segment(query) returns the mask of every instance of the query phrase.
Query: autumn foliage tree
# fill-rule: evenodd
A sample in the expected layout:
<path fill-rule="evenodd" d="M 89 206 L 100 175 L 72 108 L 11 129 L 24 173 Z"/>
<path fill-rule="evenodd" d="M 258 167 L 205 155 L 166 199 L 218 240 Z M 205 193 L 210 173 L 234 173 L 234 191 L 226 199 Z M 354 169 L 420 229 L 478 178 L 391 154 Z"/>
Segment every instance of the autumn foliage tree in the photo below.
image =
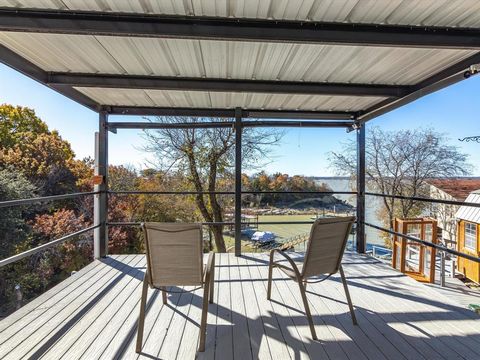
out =
<path fill-rule="evenodd" d="M 69 143 L 61 138 L 57 131 L 50 131 L 45 123 L 37 117 L 32 109 L 9 105 L 0 105 L 0 167 L 14 166 L 19 171 L 31 182 L 37 186 L 40 195 L 48 195 L 61 194 L 75 189 L 75 179 L 70 168 L 72 162 L 74 158 L 74 154 Z"/>
<path fill-rule="evenodd" d="M 287 174 L 277 173 L 269 175 L 264 171 L 249 176 L 245 175 L 244 184 L 244 189 L 256 192 L 268 192 L 266 193 L 251 194 L 244 196 L 244 203 L 254 206 L 263 206 L 267 205 L 274 206 L 279 206 L 289 204 L 299 200 L 311 198 L 323 198 L 315 194 L 302 194 L 298 193 L 282 194 L 267 193 L 270 192 L 293 192 L 297 191 L 306 192 L 315 192 L 332 191 L 324 184 L 319 184 L 312 180 L 300 175 L 295 175 L 291 176 Z"/>
<path fill-rule="evenodd" d="M 47 125 L 31 109 L 19 106 L 0 105 L 0 200 L 8 200 L 67 193 L 78 190 L 75 169 L 82 164 L 75 158 L 69 143 L 61 138 L 58 132 L 49 130 Z M 2 259 L 24 251 L 85 227 L 91 224 L 91 220 L 77 209 L 77 200 L 64 200 L 31 206 L 21 206 L 5 208 L 0 213 L 0 253 Z M 33 297 L 65 277 L 73 270 L 77 270 L 92 259 L 91 233 L 33 255 L 0 269 L 0 304 L 5 304 L 6 310 L 1 306 L 0 312 L 9 311 L 9 303 L 12 298 L 15 285 L 20 284 L 25 300 Z M 77 174 L 82 171 L 78 169 Z"/>

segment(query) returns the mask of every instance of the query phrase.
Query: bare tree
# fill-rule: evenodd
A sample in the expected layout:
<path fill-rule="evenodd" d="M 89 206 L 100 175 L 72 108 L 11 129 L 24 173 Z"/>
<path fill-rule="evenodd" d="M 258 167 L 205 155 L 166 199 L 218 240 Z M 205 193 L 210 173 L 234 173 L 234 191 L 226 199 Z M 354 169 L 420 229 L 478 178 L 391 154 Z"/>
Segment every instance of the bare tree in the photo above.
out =
<path fill-rule="evenodd" d="M 448 144 L 448 138 L 443 134 L 430 129 L 403 130 L 397 131 L 384 131 L 375 127 L 367 131 L 366 148 L 366 175 L 367 187 L 384 194 L 406 196 L 410 197 L 425 196 L 429 195 L 428 179 L 463 175 L 467 175 L 472 167 L 467 163 L 467 155 L 461 153 L 457 147 Z M 384 197 L 382 213 L 387 227 L 391 227 L 395 216 L 405 217 L 415 216 L 421 213 L 427 204 L 411 200 L 402 200 Z M 348 174 L 355 178 L 356 170 L 356 141 L 349 141 L 344 146 L 343 150 L 339 153 L 331 152 L 330 164 L 340 174 Z"/>
<path fill-rule="evenodd" d="M 235 155 L 235 136 L 233 127 L 216 128 L 164 129 L 145 131 L 145 136 L 147 143 L 145 150 L 153 153 L 155 157 L 155 166 L 165 171 L 173 170 L 183 172 L 188 175 L 188 181 L 196 192 L 208 192 L 208 194 L 196 194 L 195 201 L 198 209 L 206 222 L 222 222 L 224 213 L 222 202 L 217 195 L 212 193 L 218 190 L 222 181 L 231 184 Z M 257 167 L 265 163 L 268 158 L 273 145 L 277 144 L 282 137 L 282 133 L 273 129 L 244 128 L 242 134 L 242 165 L 246 168 Z M 207 119 L 187 117 L 157 117 L 156 121 L 164 123 L 193 123 L 209 121 L 223 122 L 227 120 L 220 118 L 211 118 Z M 217 225 L 211 227 L 217 251 L 225 252 L 226 248 L 223 236 L 223 226 Z"/>

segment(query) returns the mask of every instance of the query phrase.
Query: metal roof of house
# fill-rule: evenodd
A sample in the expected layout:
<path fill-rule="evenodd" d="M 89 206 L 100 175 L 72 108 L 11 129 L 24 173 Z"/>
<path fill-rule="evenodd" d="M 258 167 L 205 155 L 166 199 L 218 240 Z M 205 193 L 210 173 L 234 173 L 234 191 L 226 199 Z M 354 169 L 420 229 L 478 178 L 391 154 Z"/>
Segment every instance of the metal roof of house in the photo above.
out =
<path fill-rule="evenodd" d="M 480 1 L 450 1 L 428 0 L 417 2 L 404 0 L 386 1 L 358 0 L 295 0 L 283 1 L 239 0 L 145 1 L 109 0 L 0 0 L 0 61 L 93 109 L 116 113 L 139 114 L 167 114 L 174 108 L 177 114 L 199 111 L 206 114 L 230 116 L 236 107 L 253 112 L 258 117 L 296 117 L 344 120 L 368 120 L 464 78 L 463 74 L 471 65 L 480 63 Z"/>
<path fill-rule="evenodd" d="M 480 208 L 478 207 L 465 206 L 461 206 L 456 214 L 456 218 L 464 220 L 475 223 L 480 223 Z M 467 197 L 466 202 L 480 204 L 480 189 L 473 192 Z"/>

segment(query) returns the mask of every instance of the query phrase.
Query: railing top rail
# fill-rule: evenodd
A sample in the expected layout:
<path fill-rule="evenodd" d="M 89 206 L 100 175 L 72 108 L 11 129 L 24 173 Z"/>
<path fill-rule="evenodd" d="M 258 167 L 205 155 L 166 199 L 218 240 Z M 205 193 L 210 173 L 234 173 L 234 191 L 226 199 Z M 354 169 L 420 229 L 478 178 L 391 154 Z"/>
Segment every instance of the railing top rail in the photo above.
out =
<path fill-rule="evenodd" d="M 79 197 L 98 194 L 100 192 L 93 191 L 91 192 L 82 192 L 66 194 L 49 196 L 32 198 L 26 199 L 19 199 L 4 201 L 0 201 L 0 208 L 10 207 L 17 206 L 26 205 L 30 205 L 35 203 L 46 202 L 57 200 L 74 198 Z"/>
<path fill-rule="evenodd" d="M 366 192 L 365 194 L 367 195 L 380 197 L 384 197 L 398 199 L 418 201 L 425 202 L 437 203 L 441 204 L 452 205 L 462 206 L 479 207 L 480 209 L 480 203 L 475 203 L 458 201 L 452 200 L 442 199 L 438 199 L 422 197 L 411 197 L 399 195 L 382 194 L 380 193 Z"/>

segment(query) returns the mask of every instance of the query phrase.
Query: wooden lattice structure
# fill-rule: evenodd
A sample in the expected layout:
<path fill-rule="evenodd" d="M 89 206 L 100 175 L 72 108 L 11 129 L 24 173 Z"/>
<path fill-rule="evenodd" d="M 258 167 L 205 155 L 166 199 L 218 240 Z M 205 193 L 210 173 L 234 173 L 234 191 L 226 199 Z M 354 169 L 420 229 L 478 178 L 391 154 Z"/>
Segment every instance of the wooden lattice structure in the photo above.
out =
<path fill-rule="evenodd" d="M 435 249 L 407 239 L 398 235 L 394 235 L 393 244 L 392 267 L 393 267 L 419 281 L 434 283 L 435 279 L 435 265 L 436 251 Z M 425 241 L 433 243 L 437 243 L 437 220 L 430 218 L 410 218 L 404 219 L 396 218 L 394 221 L 394 231 L 403 234 L 418 238 Z"/>

